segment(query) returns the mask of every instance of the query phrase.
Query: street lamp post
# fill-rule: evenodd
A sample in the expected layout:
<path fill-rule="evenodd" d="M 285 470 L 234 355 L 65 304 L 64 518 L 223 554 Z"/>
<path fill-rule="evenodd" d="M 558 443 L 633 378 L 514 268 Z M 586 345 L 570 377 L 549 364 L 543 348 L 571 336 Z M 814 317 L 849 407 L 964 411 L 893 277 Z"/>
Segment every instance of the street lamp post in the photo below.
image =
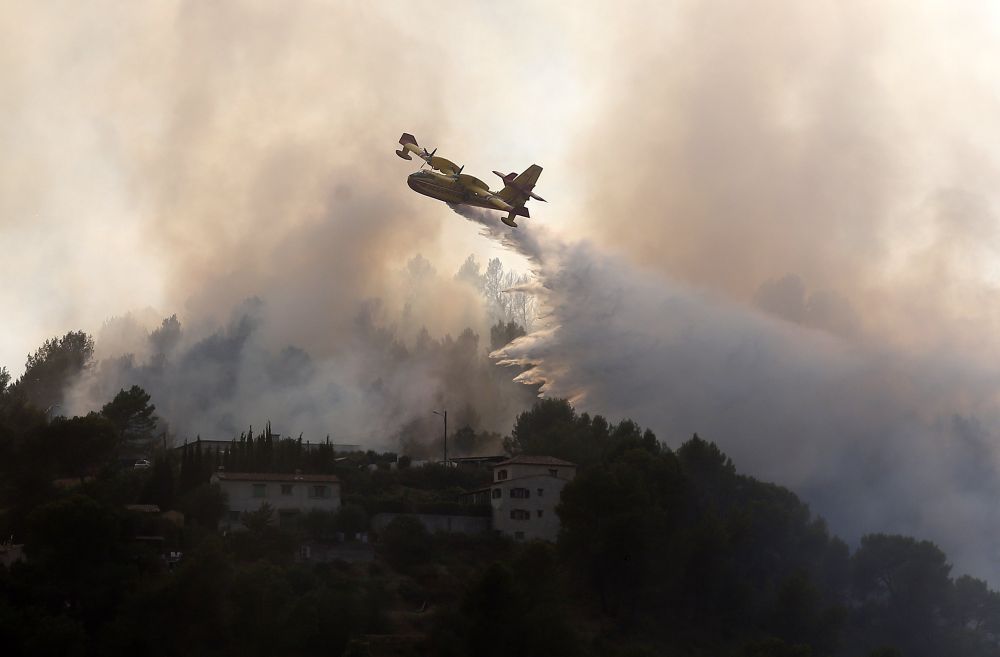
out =
<path fill-rule="evenodd" d="M 434 410 L 433 413 L 439 415 L 443 417 L 444 425 L 444 440 L 443 444 L 444 458 L 444 464 L 447 468 L 447 410 L 440 411 Z"/>

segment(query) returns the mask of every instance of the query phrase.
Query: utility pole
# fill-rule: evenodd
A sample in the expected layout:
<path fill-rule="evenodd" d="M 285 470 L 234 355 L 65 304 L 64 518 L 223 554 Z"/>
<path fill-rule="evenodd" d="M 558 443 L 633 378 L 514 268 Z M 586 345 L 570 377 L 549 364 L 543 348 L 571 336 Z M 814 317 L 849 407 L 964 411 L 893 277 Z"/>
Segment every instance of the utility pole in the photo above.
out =
<path fill-rule="evenodd" d="M 443 417 L 444 425 L 444 439 L 443 444 L 444 460 L 444 464 L 447 468 L 447 410 L 440 411 L 434 410 L 433 413 L 439 415 Z"/>

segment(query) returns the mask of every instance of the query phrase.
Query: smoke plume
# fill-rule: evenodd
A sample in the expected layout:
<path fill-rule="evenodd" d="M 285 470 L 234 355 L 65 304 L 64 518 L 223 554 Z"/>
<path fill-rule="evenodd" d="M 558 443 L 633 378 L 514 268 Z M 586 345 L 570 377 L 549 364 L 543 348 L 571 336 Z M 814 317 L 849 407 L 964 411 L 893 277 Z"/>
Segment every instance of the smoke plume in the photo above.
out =
<path fill-rule="evenodd" d="M 1000 492 L 999 461 L 989 429 L 1000 423 L 1000 376 L 987 364 L 940 357 L 913 358 L 906 354 L 853 343 L 832 331 L 804 326 L 641 269 L 586 242 L 568 243 L 531 223 L 511 232 L 497 227 L 494 215 L 460 206 L 455 211 L 482 226 L 483 233 L 528 257 L 535 267 L 545 325 L 492 354 L 499 362 L 527 368 L 517 380 L 539 386 L 542 394 L 570 398 L 580 408 L 614 418 L 629 417 L 654 429 L 660 437 L 675 446 L 695 432 L 718 443 L 744 470 L 795 489 L 844 536 L 853 542 L 868 532 L 895 532 L 931 538 L 944 548 L 960 570 L 997 580 L 1000 572 L 1000 515 L 991 501 Z M 788 286 L 801 309 L 801 283 L 793 280 L 776 282 L 773 296 Z"/>
<path fill-rule="evenodd" d="M 498 383 L 458 377 L 472 326 L 484 351 L 489 322 L 480 296 L 450 275 L 471 250 L 484 261 L 506 249 L 533 269 L 540 316 L 533 331 L 497 352 L 498 360 L 526 368 L 517 378 L 574 399 L 582 410 L 635 418 L 673 445 L 695 431 L 721 444 L 743 470 L 794 487 L 848 539 L 867 531 L 900 531 L 939 542 L 961 570 L 1000 581 L 997 499 L 1000 304 L 996 209 L 1000 198 L 997 11 L 990 2 L 817 2 L 634 1 L 624 10 L 597 1 L 566 12 L 557 4 L 286 4 L 245 2 L 67 5 L 27 3 L 0 16 L 0 132 L 0 230 L 6 246 L 0 301 L 8 310 L 0 351 L 9 364 L 48 337 L 134 309 L 97 339 L 101 365 L 74 391 L 79 409 L 100 405 L 125 378 L 147 385 L 177 431 L 226 432 L 271 418 L 277 431 L 377 441 L 438 404 L 475 406 L 485 428 L 504 431 L 522 401 L 510 390 L 489 404 Z M 543 204 L 515 231 L 466 208 L 471 226 L 401 183 L 407 171 L 389 150 L 404 129 L 476 174 L 543 164 Z"/>

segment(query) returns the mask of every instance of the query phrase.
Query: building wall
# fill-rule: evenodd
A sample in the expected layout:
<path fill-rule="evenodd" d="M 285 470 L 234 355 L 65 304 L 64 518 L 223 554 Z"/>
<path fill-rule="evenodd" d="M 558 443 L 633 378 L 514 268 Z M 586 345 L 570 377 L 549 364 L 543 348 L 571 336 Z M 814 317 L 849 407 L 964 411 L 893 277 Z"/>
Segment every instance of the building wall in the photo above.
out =
<path fill-rule="evenodd" d="M 381 532 L 395 517 L 407 515 L 418 519 L 430 533 L 437 532 L 471 534 L 479 534 L 489 532 L 491 525 L 491 518 L 487 516 L 472 516 L 456 515 L 385 513 L 376 513 L 371 520 L 371 527 L 374 532 Z"/>
<path fill-rule="evenodd" d="M 543 474 L 531 474 L 501 481 L 495 481 L 491 489 L 491 498 L 493 529 L 518 540 L 540 540 L 553 541 L 557 540 L 560 524 L 555 509 L 559 502 L 562 490 L 568 482 L 569 478 L 555 477 L 547 474 L 548 467 L 542 467 Z M 527 490 L 527 497 L 513 497 L 511 492 L 515 489 Z M 528 518 L 511 518 L 511 511 L 527 512 Z M 537 472 L 538 466 L 518 466 L 510 466 L 510 468 L 534 468 Z M 572 473 L 573 468 L 562 468 Z"/>
<path fill-rule="evenodd" d="M 509 464 L 511 465 L 495 466 L 493 472 L 493 479 L 494 483 L 498 483 L 511 479 L 527 476 L 538 475 L 553 476 L 553 472 L 555 473 L 554 477 L 568 481 L 574 479 L 576 472 L 576 468 L 572 466 L 538 465 L 532 464 Z M 502 478 L 505 471 L 506 477 Z"/>
<path fill-rule="evenodd" d="M 322 482 L 290 481 L 286 482 L 264 481 L 225 480 L 213 477 L 213 481 L 219 484 L 221 489 L 227 496 L 229 512 L 224 517 L 221 524 L 226 527 L 234 527 L 242 525 L 238 517 L 241 513 L 258 511 L 265 502 L 275 510 L 273 521 L 281 522 L 282 511 L 304 513 L 314 509 L 329 511 L 336 511 L 341 507 L 340 482 Z M 310 496 L 310 490 L 317 485 L 327 486 L 331 496 L 324 498 Z M 254 484 L 265 485 L 265 497 L 254 497 Z M 282 484 L 291 486 L 291 494 L 282 494 Z"/>

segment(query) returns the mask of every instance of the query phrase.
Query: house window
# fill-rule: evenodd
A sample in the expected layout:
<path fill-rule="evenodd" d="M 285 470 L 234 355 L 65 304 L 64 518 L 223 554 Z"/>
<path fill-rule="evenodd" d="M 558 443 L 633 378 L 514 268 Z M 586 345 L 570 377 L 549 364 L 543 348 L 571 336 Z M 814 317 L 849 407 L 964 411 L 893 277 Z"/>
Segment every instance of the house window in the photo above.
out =
<path fill-rule="evenodd" d="M 230 510 L 228 513 L 228 517 L 230 522 L 240 522 L 240 512 L 235 510 Z"/>
<path fill-rule="evenodd" d="M 315 485 L 310 487 L 310 498 L 330 498 L 330 490 L 328 486 L 320 485 Z"/>
<path fill-rule="evenodd" d="M 530 497 L 530 490 L 526 488 L 510 488 L 510 497 L 513 498 L 526 499 Z"/>
<path fill-rule="evenodd" d="M 508 477 L 508 473 L 506 469 L 502 469 L 497 472 L 497 480 L 500 481 L 506 480 Z"/>
<path fill-rule="evenodd" d="M 492 498 L 494 499 L 498 499 L 502 497 L 502 489 L 498 488 L 494 488 L 496 489 L 492 489 Z"/>
<path fill-rule="evenodd" d="M 549 469 L 548 471 L 550 476 L 554 477 L 558 477 L 558 469 Z"/>
<path fill-rule="evenodd" d="M 266 484 L 253 484 L 253 498 L 262 498 L 266 497 Z"/>
<path fill-rule="evenodd" d="M 538 511 L 537 509 L 537 517 L 539 518 L 543 517 L 543 510 L 539 509 Z"/>
<path fill-rule="evenodd" d="M 510 512 L 510 518 L 513 520 L 526 520 L 530 519 L 530 512 L 526 510 L 520 509 L 512 509 Z"/>
<path fill-rule="evenodd" d="M 524 532 L 522 531 L 519 531 L 515 532 L 515 540 L 524 540 Z"/>
<path fill-rule="evenodd" d="M 293 491 L 293 485 L 289 484 L 281 484 L 281 495 L 292 495 Z"/>
<path fill-rule="evenodd" d="M 537 496 L 541 497 L 542 495 L 543 497 L 544 489 L 540 488 L 539 488 L 537 490 Z"/>

